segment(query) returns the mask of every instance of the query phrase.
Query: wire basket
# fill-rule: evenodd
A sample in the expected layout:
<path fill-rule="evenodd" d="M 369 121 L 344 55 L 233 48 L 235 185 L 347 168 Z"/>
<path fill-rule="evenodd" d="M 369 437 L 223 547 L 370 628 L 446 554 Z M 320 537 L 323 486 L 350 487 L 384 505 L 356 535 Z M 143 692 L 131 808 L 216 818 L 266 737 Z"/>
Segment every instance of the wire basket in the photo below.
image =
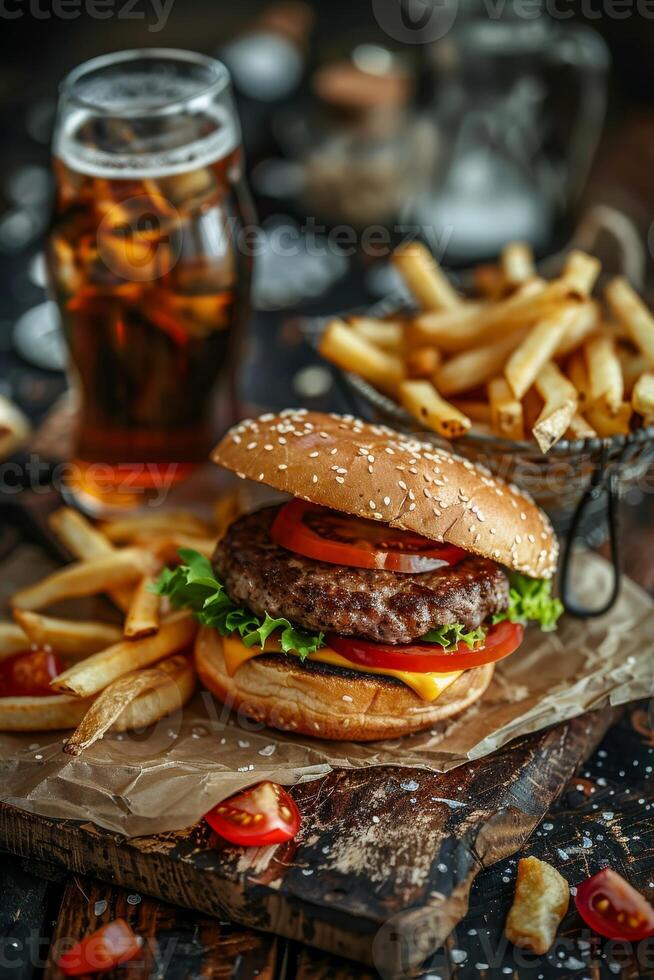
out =
<path fill-rule="evenodd" d="M 568 612 L 585 618 L 602 615 L 612 607 L 619 594 L 621 571 L 619 543 L 619 498 L 628 490 L 642 484 L 654 460 L 654 426 L 637 430 L 628 435 L 580 440 L 560 440 L 545 456 L 535 443 L 511 441 L 471 430 L 453 443 L 425 428 L 402 407 L 354 373 L 339 370 L 336 376 L 353 413 L 368 420 L 388 425 L 404 433 L 414 434 L 421 440 L 457 453 L 525 491 L 547 512 L 564 543 L 560 579 L 561 598 Z M 581 608 L 575 600 L 572 590 L 572 555 L 575 543 L 582 539 L 588 545 L 596 546 L 608 538 L 613 569 L 613 580 L 610 594 L 604 603 L 593 609 Z M 574 246 L 598 253 L 598 239 L 606 232 L 617 241 L 620 260 L 610 264 L 629 275 L 639 286 L 641 264 L 637 253 L 638 235 L 625 217 L 609 208 L 597 207 L 590 212 L 575 236 Z M 407 311 L 406 303 L 394 295 L 367 311 L 370 316 L 382 317 Z M 306 330 L 315 347 L 324 325 L 313 321 Z M 561 256 L 554 256 L 545 263 L 548 272 L 554 272 L 560 266 Z"/>

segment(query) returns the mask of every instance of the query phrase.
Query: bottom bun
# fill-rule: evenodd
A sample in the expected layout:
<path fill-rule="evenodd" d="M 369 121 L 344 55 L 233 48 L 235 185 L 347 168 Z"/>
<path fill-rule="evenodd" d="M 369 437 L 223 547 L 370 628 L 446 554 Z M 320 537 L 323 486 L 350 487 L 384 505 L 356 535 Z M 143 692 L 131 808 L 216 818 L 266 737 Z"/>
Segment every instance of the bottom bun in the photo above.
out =
<path fill-rule="evenodd" d="M 490 684 L 494 668 L 492 664 L 465 671 L 435 702 L 426 702 L 399 680 L 314 662 L 302 664 L 297 658 L 276 654 L 262 655 L 241 665 L 231 678 L 227 672 L 223 655 L 222 639 L 216 630 L 204 627 L 199 632 L 195 648 L 196 665 L 200 679 L 207 688 L 229 707 L 247 717 L 276 728 L 334 740 L 368 741 L 395 737 L 416 732 L 459 714 L 479 699 Z"/>

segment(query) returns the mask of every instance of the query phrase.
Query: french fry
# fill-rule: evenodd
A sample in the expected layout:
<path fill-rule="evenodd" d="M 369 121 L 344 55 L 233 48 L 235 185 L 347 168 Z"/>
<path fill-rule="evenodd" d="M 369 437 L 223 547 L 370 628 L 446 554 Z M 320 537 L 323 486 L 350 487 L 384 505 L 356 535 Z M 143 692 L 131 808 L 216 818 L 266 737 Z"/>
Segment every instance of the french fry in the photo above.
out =
<path fill-rule="evenodd" d="M 437 348 L 429 346 L 422 346 L 409 350 L 406 357 L 406 368 L 407 376 L 412 379 L 429 378 L 433 377 L 441 362 L 441 358 L 440 353 Z"/>
<path fill-rule="evenodd" d="M 596 258 L 580 250 L 573 250 L 568 254 L 562 278 L 567 284 L 571 292 L 583 298 L 590 295 L 601 270 L 601 262 Z"/>
<path fill-rule="evenodd" d="M 392 257 L 393 264 L 398 270 L 421 308 L 426 311 L 434 310 L 453 309 L 463 302 L 461 298 L 451 284 L 434 258 L 425 246 L 416 241 L 397 248 Z"/>
<path fill-rule="evenodd" d="M 189 612 L 176 612 L 163 620 L 157 633 L 143 639 L 122 641 L 70 667 L 51 682 L 53 689 L 62 693 L 86 697 L 96 694 L 129 671 L 149 666 L 189 646 L 195 635 L 198 624 Z"/>
<path fill-rule="evenodd" d="M 136 544 L 142 547 L 148 547 L 156 556 L 160 563 L 166 564 L 178 561 L 179 548 L 189 548 L 208 558 L 212 557 L 216 548 L 218 538 L 198 538 L 177 534 L 179 535 L 157 536 L 136 540 Z"/>
<path fill-rule="evenodd" d="M 525 243 L 517 242 L 508 244 L 502 252 L 501 261 L 502 270 L 505 281 L 509 287 L 514 288 L 534 277 L 536 273 L 532 249 Z"/>
<path fill-rule="evenodd" d="M 583 343 L 596 329 L 599 323 L 600 313 L 598 304 L 592 300 L 581 303 L 578 307 L 577 316 L 567 327 L 557 346 L 554 357 L 558 359 L 566 356 L 580 347 Z"/>
<path fill-rule="evenodd" d="M 106 648 L 120 639 L 122 634 L 120 627 L 97 621 L 74 621 L 51 617 L 27 610 L 15 609 L 14 617 L 31 644 L 41 647 L 50 647 L 58 653 L 67 658 L 81 659 Z"/>
<path fill-rule="evenodd" d="M 189 511 L 162 511 L 154 513 L 135 515 L 117 520 L 106 522 L 102 527 L 102 532 L 113 544 L 130 543 L 137 539 L 142 539 L 148 535 L 165 535 L 178 533 L 192 536 L 203 537 L 210 536 L 214 531 L 213 527 Z"/>
<path fill-rule="evenodd" d="M 12 656 L 29 648 L 31 641 L 19 624 L 11 623 L 0 623 L 0 661 Z"/>
<path fill-rule="evenodd" d="M 596 438 L 597 433 L 581 414 L 576 413 L 572 418 L 568 429 L 566 433 L 566 437 L 572 440 Z"/>
<path fill-rule="evenodd" d="M 506 295 L 506 289 L 507 285 L 502 267 L 495 263 L 487 263 L 475 267 L 472 277 L 474 293 L 487 299 L 492 301 L 496 301 L 502 298 Z"/>
<path fill-rule="evenodd" d="M 576 350 L 570 357 L 567 363 L 566 370 L 567 376 L 577 390 L 579 402 L 582 406 L 590 399 L 590 388 L 585 356 L 583 350 Z"/>
<path fill-rule="evenodd" d="M 350 328 L 359 336 L 368 342 L 383 350 L 396 354 L 401 352 L 404 338 L 404 325 L 397 321 L 389 321 L 368 317 L 353 317 L 348 320 Z"/>
<path fill-rule="evenodd" d="M 501 373 L 508 358 L 526 335 L 526 330 L 521 330 L 486 345 L 482 345 L 454 356 L 437 371 L 435 379 L 436 386 L 445 395 L 454 395 L 471 390 L 485 383 L 493 377 Z"/>
<path fill-rule="evenodd" d="M 541 370 L 534 384 L 544 401 L 543 407 L 533 427 L 533 434 L 542 452 L 546 454 L 568 429 L 577 411 L 578 399 L 576 389 L 555 364 L 551 360 Z"/>
<path fill-rule="evenodd" d="M 520 441 L 524 440 L 524 429 L 523 408 L 520 400 L 515 398 L 504 378 L 498 377 L 491 380 L 488 384 L 488 394 L 491 412 L 493 430 L 499 437 Z"/>
<path fill-rule="evenodd" d="M 379 349 L 356 334 L 340 320 L 333 320 L 327 327 L 320 341 L 319 350 L 322 356 L 344 370 L 355 372 L 376 387 L 392 395 L 396 393 L 397 387 L 403 376 L 404 372 L 402 361 L 398 356 Z"/>
<path fill-rule="evenodd" d="M 404 381 L 400 386 L 399 391 L 400 401 L 409 413 L 425 425 L 446 438 L 455 438 L 463 434 L 471 428 L 471 420 L 455 407 L 443 399 L 430 381 Z"/>
<path fill-rule="evenodd" d="M 469 417 L 473 422 L 482 423 L 490 425 L 492 420 L 491 417 L 491 409 L 488 402 L 462 399 L 453 399 L 451 403 L 464 415 Z"/>
<path fill-rule="evenodd" d="M 91 698 L 80 698 L 58 695 L 26 697 L 8 697 L 0 698 L 0 731 L 17 732 L 35 732 L 71 729 L 77 727 L 92 704 Z"/>
<path fill-rule="evenodd" d="M 642 353 L 636 353 L 623 347 L 618 347 L 618 354 L 621 364 L 625 397 L 630 398 L 632 394 L 634 386 L 642 374 L 650 371 L 650 366 L 647 358 Z"/>
<path fill-rule="evenodd" d="M 632 406 L 637 413 L 645 417 L 651 417 L 654 413 L 654 373 L 649 372 L 642 375 L 635 384 L 632 395 Z"/>
<path fill-rule="evenodd" d="M 70 508 L 62 508 L 51 515 L 49 519 L 50 526 L 65 548 L 76 558 L 80 560 L 87 560 L 111 554 L 114 549 L 104 535 L 99 531 L 82 515 Z M 117 607 L 123 611 L 127 609 L 131 600 L 131 588 L 114 590 L 110 593 L 110 597 Z"/>
<path fill-rule="evenodd" d="M 593 403 L 601 402 L 610 414 L 615 414 L 619 409 L 623 401 L 624 389 L 622 370 L 618 357 L 614 341 L 605 336 L 597 336 L 587 341 L 584 348 L 589 382 L 590 398 Z"/>
<path fill-rule="evenodd" d="M 129 706 L 134 707 L 144 696 L 148 695 L 149 715 L 144 725 L 149 725 L 182 706 L 190 699 L 195 686 L 194 671 L 188 656 L 178 655 L 163 661 L 154 667 L 126 674 L 105 688 L 92 704 L 73 734 L 64 744 L 64 752 L 71 755 L 79 755 L 105 734 L 112 726 L 126 730 L 134 725 L 135 718 L 133 711 L 126 726 L 124 716 Z M 138 728 L 142 726 L 144 713 L 141 705 Z M 123 726 L 118 724 L 123 719 Z"/>
<path fill-rule="evenodd" d="M 554 943 L 557 930 L 568 909 L 570 892 L 567 881 L 551 865 L 534 857 L 520 858 L 514 899 L 506 921 L 505 932 L 507 939 L 517 947 L 529 950 L 540 955 L 545 955 Z"/>
<path fill-rule="evenodd" d="M 509 356 L 504 369 L 504 375 L 515 397 L 521 399 L 534 382 L 540 371 L 554 354 L 559 343 L 570 325 L 575 322 L 578 315 L 578 308 L 574 305 L 563 305 L 536 323 L 521 343 Z"/>
<path fill-rule="evenodd" d="M 538 418 L 544 406 L 544 401 L 535 387 L 531 387 L 522 400 L 524 426 L 525 432 L 532 432 Z"/>
<path fill-rule="evenodd" d="M 158 631 L 160 623 L 160 597 L 151 590 L 156 578 L 151 574 L 147 574 L 141 578 L 134 592 L 131 604 L 127 613 L 124 629 L 124 638 L 133 640 L 152 635 Z"/>
<path fill-rule="evenodd" d="M 601 404 L 590 405 L 584 409 L 585 416 L 600 437 L 607 438 L 618 435 L 628 435 L 630 431 L 630 426 L 632 411 L 630 403 L 624 402 L 615 413 L 611 413 Z"/>
<path fill-rule="evenodd" d="M 20 591 L 13 596 L 12 604 L 15 609 L 39 610 L 63 599 L 76 598 L 109 591 L 113 588 L 137 581 L 152 568 L 152 557 L 146 550 L 135 548 L 128 548 L 97 558 L 72 564 L 51 574 L 41 581 Z"/>
<path fill-rule="evenodd" d="M 407 344 L 411 347 L 428 345 L 436 347 L 446 353 L 455 353 L 469 348 L 475 341 L 479 332 L 478 317 L 487 304 L 468 302 L 452 309 L 433 313 L 423 314 L 407 324 L 405 331 Z"/>
<path fill-rule="evenodd" d="M 654 317 L 630 284 L 624 277 L 616 277 L 608 284 L 605 292 L 606 298 L 615 316 L 624 327 L 632 341 L 645 356 L 650 367 L 654 367 Z"/>
<path fill-rule="evenodd" d="M 214 504 L 214 522 L 216 530 L 216 542 L 220 540 L 224 535 L 229 526 L 235 521 L 241 512 L 240 496 L 237 490 L 220 497 Z"/>

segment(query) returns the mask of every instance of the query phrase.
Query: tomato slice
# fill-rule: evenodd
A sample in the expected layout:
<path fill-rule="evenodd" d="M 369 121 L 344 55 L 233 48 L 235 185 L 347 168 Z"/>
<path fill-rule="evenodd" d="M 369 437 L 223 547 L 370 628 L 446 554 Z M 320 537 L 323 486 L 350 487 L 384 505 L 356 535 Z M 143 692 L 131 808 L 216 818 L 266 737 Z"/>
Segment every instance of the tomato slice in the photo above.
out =
<path fill-rule="evenodd" d="M 303 556 L 330 563 L 363 568 L 384 569 L 404 573 L 419 573 L 458 563 L 467 553 L 454 545 L 438 544 L 417 534 L 393 528 L 375 521 L 351 516 L 294 498 L 280 509 L 271 528 L 271 538 L 278 545 Z"/>
<path fill-rule="evenodd" d="M 50 650 L 38 649 L 19 652 L 0 662 L 0 697 L 17 696 L 48 696 L 53 694 L 50 682 L 65 669 L 61 659 Z"/>
<path fill-rule="evenodd" d="M 299 811 L 294 801 L 282 786 L 268 781 L 264 781 L 223 801 L 206 814 L 204 818 L 216 833 L 232 843 L 245 846 L 262 846 L 284 842 L 295 837 L 300 827 L 301 819 Z"/>
<path fill-rule="evenodd" d="M 414 672 L 446 672 L 469 669 L 498 661 L 514 652 L 522 641 L 525 629 L 522 625 L 503 622 L 489 628 L 484 646 L 471 651 L 465 643 L 460 643 L 457 650 L 447 653 L 435 644 L 419 643 L 404 645 L 388 645 L 329 634 L 326 639 L 328 646 L 351 661 L 363 666 Z"/>
<path fill-rule="evenodd" d="M 141 939 L 137 937 L 128 923 L 123 919 L 116 919 L 102 927 L 78 943 L 74 947 L 59 958 L 57 965 L 62 972 L 70 977 L 110 970 L 121 964 L 131 960 L 140 955 L 142 948 Z"/>
<path fill-rule="evenodd" d="M 607 938 L 628 941 L 637 941 L 654 936 L 654 910 L 644 897 L 621 876 L 609 868 L 603 870 L 584 882 L 578 887 L 575 899 L 577 909 L 586 924 L 597 933 Z"/>

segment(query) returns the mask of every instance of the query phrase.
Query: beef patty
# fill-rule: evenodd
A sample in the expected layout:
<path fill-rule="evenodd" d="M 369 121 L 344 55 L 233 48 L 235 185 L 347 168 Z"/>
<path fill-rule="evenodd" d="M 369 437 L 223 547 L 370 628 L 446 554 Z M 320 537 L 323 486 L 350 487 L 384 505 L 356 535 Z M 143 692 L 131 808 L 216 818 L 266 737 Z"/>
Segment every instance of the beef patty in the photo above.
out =
<path fill-rule="evenodd" d="M 403 574 L 385 570 L 361 569 L 325 563 L 293 553 L 275 544 L 270 537 L 270 527 L 279 508 L 271 507 L 240 518 L 231 526 L 218 546 L 213 559 L 213 566 L 232 600 L 260 615 L 283 617 L 308 630 L 330 632 L 394 644 L 406 643 L 419 638 L 436 626 L 459 623 L 469 628 L 477 627 L 493 614 L 506 609 L 508 602 L 508 580 L 504 571 L 490 560 L 470 554 L 454 566 L 417 574 Z"/>

